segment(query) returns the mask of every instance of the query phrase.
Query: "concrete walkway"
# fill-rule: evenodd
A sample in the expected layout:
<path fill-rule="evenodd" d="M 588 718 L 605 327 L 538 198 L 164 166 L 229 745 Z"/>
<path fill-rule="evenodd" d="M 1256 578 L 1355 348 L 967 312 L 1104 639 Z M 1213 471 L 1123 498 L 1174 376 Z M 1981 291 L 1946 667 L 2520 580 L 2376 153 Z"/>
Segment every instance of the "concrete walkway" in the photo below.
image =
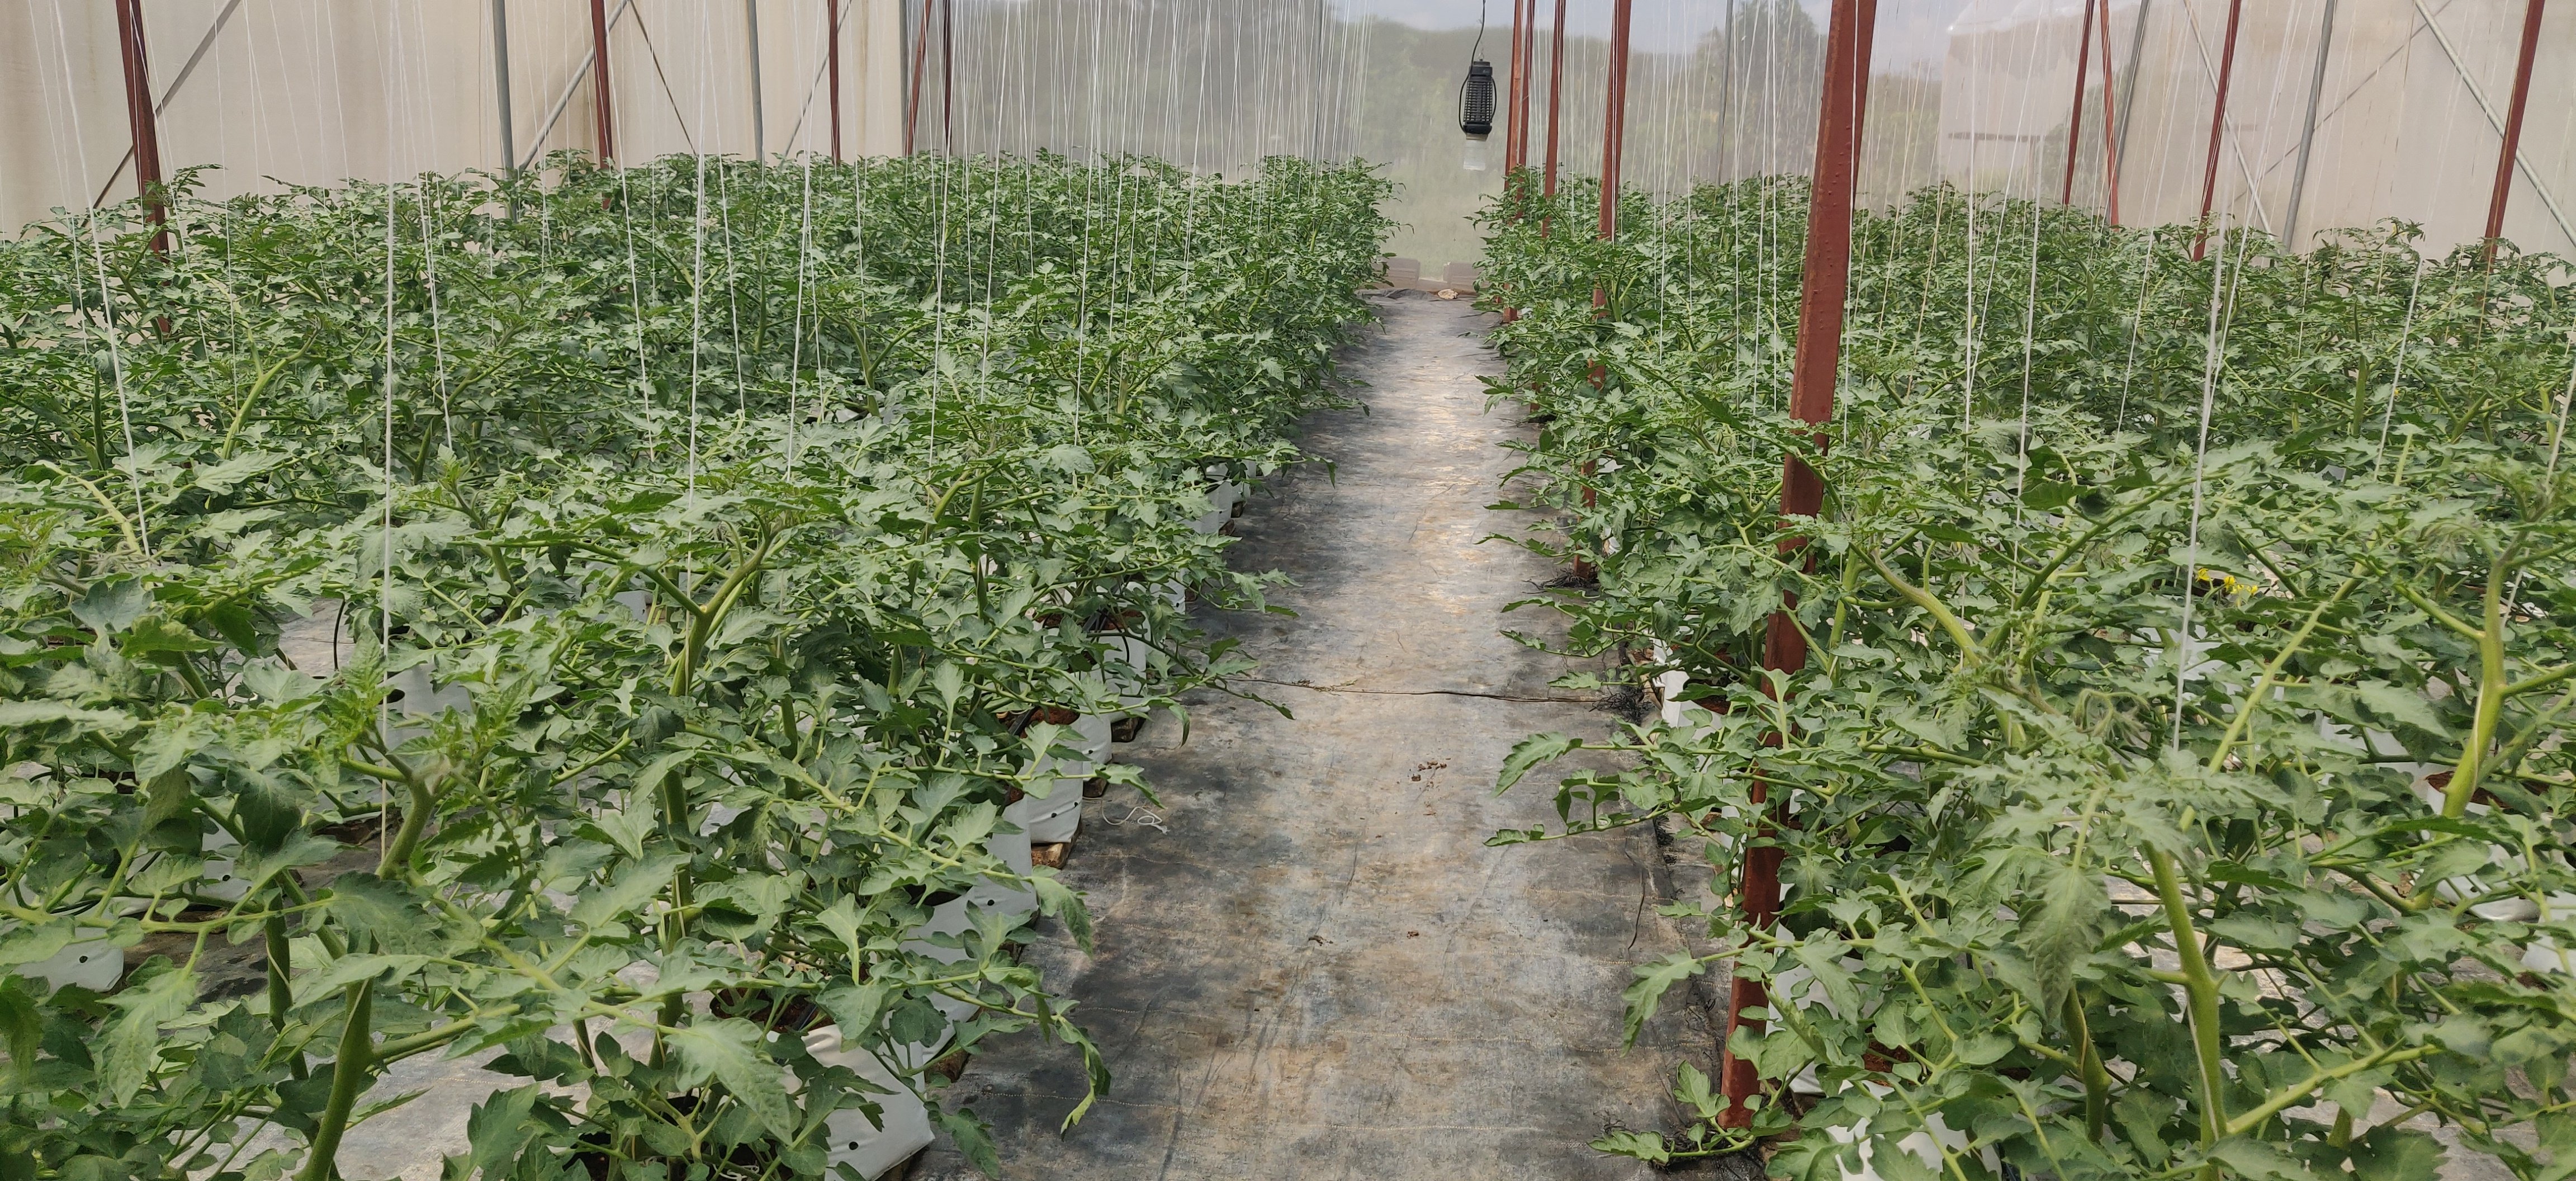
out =
<path fill-rule="evenodd" d="M 1669 1129 L 1665 1091 L 1677 1060 L 1704 1060 L 1714 1041 L 1680 989 L 1634 1050 L 1621 1048 L 1620 996 L 1633 966 L 1679 947 L 1656 907 L 1653 836 L 1641 830 L 1517 848 L 1485 849 L 1489 834 L 1554 818 L 1545 784 L 1492 797 L 1498 764 L 1518 738 L 1543 729 L 1602 735 L 1613 721 L 1548 682 L 1566 666 L 1502 637 L 1500 609 L 1558 572 L 1522 549 L 1480 540 L 1515 523 L 1487 509 L 1515 456 L 1496 444 L 1524 430 L 1509 407 L 1489 414 L 1479 376 L 1500 369 L 1469 307 L 1413 294 L 1384 303 L 1386 327 L 1345 359 L 1370 410 L 1321 414 L 1310 424 L 1309 449 L 1338 463 L 1335 480 L 1314 464 L 1255 502 L 1242 522 L 1236 568 L 1283 570 L 1296 581 L 1273 598 L 1299 614 L 1212 618 L 1261 662 L 1259 691 L 1295 713 L 1213 694 L 1193 703 L 1188 740 L 1163 718 L 1117 757 L 1140 765 L 1163 799 L 1158 828 L 1131 818 L 1140 800 L 1125 788 L 1089 805 L 1065 878 L 1088 895 L 1098 931 L 1093 956 L 1052 935 L 1029 951 L 1103 1048 L 1115 1077 L 1112 1093 L 1066 1136 L 1055 1131 L 1082 1091 L 1075 1055 L 1027 1036 L 988 1044 L 949 1096 L 993 1122 L 1007 1179 L 1644 1179 L 1653 1171 L 1585 1148 L 1607 1125 Z M 915 1181 L 976 1176 L 944 1143 L 914 1164 Z M 1548 626 L 1535 611 L 1515 625 Z"/>

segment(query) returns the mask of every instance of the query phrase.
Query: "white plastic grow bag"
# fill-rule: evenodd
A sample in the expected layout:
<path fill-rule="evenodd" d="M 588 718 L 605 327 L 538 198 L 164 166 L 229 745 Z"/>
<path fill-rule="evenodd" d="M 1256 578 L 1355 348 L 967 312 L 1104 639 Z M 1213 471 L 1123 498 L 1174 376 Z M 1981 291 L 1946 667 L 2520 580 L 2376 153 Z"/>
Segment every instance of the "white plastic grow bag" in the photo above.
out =
<path fill-rule="evenodd" d="M 207 896 L 230 902 L 240 900 L 247 892 L 250 883 L 240 875 L 240 867 L 234 858 L 226 855 L 238 849 L 239 842 L 221 828 L 201 840 L 205 857 L 199 891 Z"/>
<path fill-rule="evenodd" d="M 1925 1122 L 1926 1127 L 1898 1140 L 1898 1149 L 1917 1157 L 1925 1167 L 1936 1173 L 1945 1172 L 1942 1148 L 1956 1151 L 1966 1146 L 1968 1137 L 1948 1126 L 1939 1112 L 1934 1112 Z M 1882 1181 L 1873 1165 L 1874 1147 L 1864 1141 L 1857 1149 L 1861 1165 L 1856 1169 L 1836 1163 L 1843 1181 Z M 1849 1144 L 1868 1136 L 1869 1119 L 1864 1118 L 1849 1129 L 1837 1127 L 1826 1129 L 1838 1143 Z M 1979 1149 L 1980 1155 L 1991 1172 L 1998 1160 L 1991 1149 Z M 1890 1089 L 1877 1084 L 1862 1083 L 1872 1094 L 1883 1097 L 1891 1093 Z"/>
<path fill-rule="evenodd" d="M 1035 783 L 1036 789 L 1006 810 L 1006 816 L 1026 830 L 1027 839 L 1032 845 L 1061 843 L 1073 839 L 1081 817 L 1082 787 L 1085 777 L 1067 776 Z"/>
<path fill-rule="evenodd" d="M 837 1025 L 824 1025 L 806 1034 L 806 1050 L 822 1064 L 848 1068 L 865 1080 L 892 1093 L 870 1096 L 881 1109 L 881 1123 L 871 1123 L 863 1111 L 846 1109 L 832 1113 L 826 1120 L 827 1173 L 845 1164 L 868 1181 L 887 1175 L 933 1141 L 934 1135 L 927 1109 L 920 1099 L 874 1055 L 858 1047 L 845 1047 Z"/>
<path fill-rule="evenodd" d="M 2537 934 L 2527 946 L 2521 961 L 2523 968 L 2538 972 L 2558 972 L 2576 974 L 2576 950 L 2562 948 L 2553 936 Z M 2535 912 L 2528 921 L 2547 922 L 2563 922 L 2576 920 L 2576 894 L 2552 893 L 2546 896 L 2546 905 L 2532 908 Z"/>
<path fill-rule="evenodd" d="M 931 936 L 959 936 L 973 927 L 973 914 L 998 910 L 1017 919 L 1036 912 L 1035 891 L 983 879 L 963 895 L 938 904 L 927 921 L 908 932 L 903 949 L 951 964 L 968 958 L 965 949 L 931 943 Z M 1029 837 L 1025 831 L 1013 833 L 995 832 L 987 841 L 987 852 L 1005 863 L 1015 874 L 1026 875 L 1032 870 Z M 971 1003 L 946 997 L 934 997 L 931 1002 L 952 1021 L 962 1020 L 975 1010 Z M 945 1045 L 949 1035 L 944 1033 L 932 1044 L 908 1048 L 926 1061 Z M 1022 818 L 1011 811 L 1028 802 L 1025 798 L 1005 809 L 1004 817 L 1018 825 Z"/>
<path fill-rule="evenodd" d="M 104 939 L 105 931 L 95 928 L 81 928 L 75 933 L 80 937 L 46 960 L 21 965 L 9 970 L 31 979 L 44 981 L 50 990 L 75 985 L 100 993 L 110 990 L 121 980 L 125 967 L 124 951 Z"/>
<path fill-rule="evenodd" d="M 1192 523 L 1193 530 L 1203 534 L 1213 534 L 1221 531 L 1228 520 L 1234 516 L 1248 493 L 1248 487 L 1231 481 L 1226 465 L 1208 465 L 1204 472 L 1211 484 L 1207 494 L 1210 508 Z"/>
<path fill-rule="evenodd" d="M 1143 638 L 1123 633 L 1111 633 L 1102 637 L 1107 646 L 1102 659 L 1122 712 L 1132 712 L 1140 708 L 1146 700 L 1145 691 L 1152 680 L 1151 645 Z"/>

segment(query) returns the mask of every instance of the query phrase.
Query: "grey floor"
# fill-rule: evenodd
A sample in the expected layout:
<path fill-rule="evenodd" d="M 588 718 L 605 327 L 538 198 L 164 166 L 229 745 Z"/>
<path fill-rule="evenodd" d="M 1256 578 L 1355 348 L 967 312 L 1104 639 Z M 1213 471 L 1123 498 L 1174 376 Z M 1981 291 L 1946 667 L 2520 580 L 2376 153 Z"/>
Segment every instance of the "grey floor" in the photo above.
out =
<path fill-rule="evenodd" d="M 1500 636 L 1501 609 L 1559 571 L 1522 549 L 1483 539 L 1520 523 L 1488 508 L 1514 458 L 1498 444 L 1527 430 L 1510 406 L 1488 413 L 1480 376 L 1500 367 L 1478 336 L 1488 323 L 1464 305 L 1414 294 L 1384 303 L 1385 327 L 1345 359 L 1369 410 L 1325 413 L 1309 424 L 1309 449 L 1338 463 L 1332 478 L 1310 465 L 1253 502 L 1234 553 L 1237 569 L 1280 569 L 1296 581 L 1274 596 L 1297 616 L 1213 615 L 1206 621 L 1261 662 L 1254 688 L 1294 713 L 1213 693 L 1193 702 L 1188 737 L 1163 718 L 1118 757 L 1141 766 L 1163 801 L 1157 827 L 1139 822 L 1130 790 L 1090 804 L 1065 878 L 1088 895 L 1098 934 L 1091 956 L 1050 935 L 1030 952 L 1103 1048 L 1115 1077 L 1113 1091 L 1069 1134 L 1056 1129 L 1081 1092 L 1078 1060 L 1065 1048 L 1022 1036 L 990 1045 L 949 1096 L 993 1122 L 1006 1178 L 1642 1179 L 1652 1170 L 1586 1149 L 1606 1125 L 1668 1128 L 1664 1094 L 1676 1061 L 1703 1058 L 1714 1040 L 1680 992 L 1633 1049 L 1621 1047 L 1620 995 L 1633 966 L 1679 946 L 1655 908 L 1654 841 L 1645 831 L 1494 850 L 1482 844 L 1496 829 L 1544 824 L 1554 813 L 1543 786 L 1493 797 L 1496 768 L 1518 738 L 1543 729 L 1603 735 L 1612 719 L 1548 683 L 1567 666 Z M 915 1180 L 977 1175 L 942 1143 L 915 1164 Z"/>

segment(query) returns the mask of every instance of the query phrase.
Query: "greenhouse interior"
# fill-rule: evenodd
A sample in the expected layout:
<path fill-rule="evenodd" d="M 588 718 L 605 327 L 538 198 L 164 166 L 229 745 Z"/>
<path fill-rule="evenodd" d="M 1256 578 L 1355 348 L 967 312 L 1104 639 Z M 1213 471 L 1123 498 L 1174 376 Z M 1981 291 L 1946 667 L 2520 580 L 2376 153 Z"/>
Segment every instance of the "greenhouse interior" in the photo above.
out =
<path fill-rule="evenodd" d="M 2576 1172 L 2576 468 L 2576 2 L 2499 0 L 0 0 L 0 632 L 0 1181 L 693 1181 L 1236 1178 L 1888 1181 L 2568 1181 Z"/>

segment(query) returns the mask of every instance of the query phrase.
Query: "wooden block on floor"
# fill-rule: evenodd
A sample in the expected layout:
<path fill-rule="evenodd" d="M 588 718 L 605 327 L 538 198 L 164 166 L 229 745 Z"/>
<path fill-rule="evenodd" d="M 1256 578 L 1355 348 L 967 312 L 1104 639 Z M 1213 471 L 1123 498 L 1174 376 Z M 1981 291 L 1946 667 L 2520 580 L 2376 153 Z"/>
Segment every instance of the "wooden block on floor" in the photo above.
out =
<path fill-rule="evenodd" d="M 1031 845 L 1031 861 L 1033 865 L 1062 869 L 1071 846 L 1071 841 L 1059 843 L 1040 843 Z"/>

